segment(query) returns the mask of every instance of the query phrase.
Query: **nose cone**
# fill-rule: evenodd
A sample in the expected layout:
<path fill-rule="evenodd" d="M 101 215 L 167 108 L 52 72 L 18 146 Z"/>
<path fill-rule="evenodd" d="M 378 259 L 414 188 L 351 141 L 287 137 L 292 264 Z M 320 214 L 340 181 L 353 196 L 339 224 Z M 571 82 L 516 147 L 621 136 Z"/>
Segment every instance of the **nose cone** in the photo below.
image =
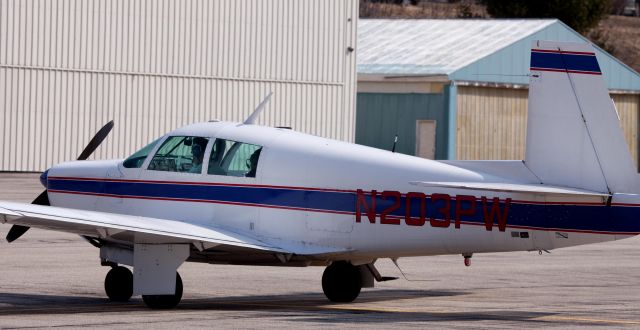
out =
<path fill-rule="evenodd" d="M 40 181 L 42 185 L 46 188 L 47 188 L 47 181 L 49 169 L 45 170 L 40 176 Z"/>

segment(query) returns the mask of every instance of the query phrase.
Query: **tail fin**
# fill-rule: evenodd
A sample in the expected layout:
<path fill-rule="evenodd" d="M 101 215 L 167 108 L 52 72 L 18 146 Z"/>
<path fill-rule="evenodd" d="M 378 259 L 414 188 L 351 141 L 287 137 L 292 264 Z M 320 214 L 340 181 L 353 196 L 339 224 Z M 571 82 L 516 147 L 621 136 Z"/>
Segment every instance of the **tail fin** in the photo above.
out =
<path fill-rule="evenodd" d="M 531 59 L 531 76 L 529 90 L 527 139 L 525 164 L 545 184 L 558 185 L 610 193 L 637 193 L 637 173 L 625 140 L 617 113 L 606 87 L 592 45 L 585 44 L 543 41 L 535 41 L 532 48 Z"/>

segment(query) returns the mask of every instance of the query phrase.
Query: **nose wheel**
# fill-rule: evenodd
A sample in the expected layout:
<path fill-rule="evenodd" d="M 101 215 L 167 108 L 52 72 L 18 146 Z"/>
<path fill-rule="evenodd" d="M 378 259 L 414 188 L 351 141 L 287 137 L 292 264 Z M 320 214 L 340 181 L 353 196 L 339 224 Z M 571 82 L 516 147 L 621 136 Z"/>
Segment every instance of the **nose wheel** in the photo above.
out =
<path fill-rule="evenodd" d="M 106 293 L 110 301 L 117 302 L 128 302 L 133 293 L 133 274 L 128 268 L 121 266 L 115 266 L 107 273 L 104 285 Z"/>
<path fill-rule="evenodd" d="M 322 279 L 322 287 L 325 295 L 331 302 L 353 302 L 358 296 L 362 287 L 362 280 L 359 269 L 350 263 L 345 261 L 337 261 L 339 262 L 334 262 L 325 269 Z"/>

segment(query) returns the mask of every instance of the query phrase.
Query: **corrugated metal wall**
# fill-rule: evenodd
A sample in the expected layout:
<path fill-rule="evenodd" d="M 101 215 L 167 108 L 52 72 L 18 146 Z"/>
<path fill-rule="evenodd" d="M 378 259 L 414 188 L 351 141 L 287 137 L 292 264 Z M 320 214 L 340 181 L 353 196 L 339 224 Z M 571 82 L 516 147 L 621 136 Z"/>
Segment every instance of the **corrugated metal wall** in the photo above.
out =
<path fill-rule="evenodd" d="M 0 171 L 40 171 L 57 162 L 74 159 L 98 128 L 111 118 L 116 120 L 116 128 L 95 154 L 94 158 L 124 157 L 154 138 L 173 128 L 189 123 L 217 118 L 238 121 L 243 120 L 270 90 L 275 93 L 259 124 L 290 126 L 297 130 L 352 142 L 355 136 L 355 53 L 347 49 L 356 46 L 358 0 L 159 0 L 60 0 L 0 0 L 0 162 Z"/>
<path fill-rule="evenodd" d="M 394 137 L 398 133 L 398 140 L 396 152 L 412 155 L 416 155 L 416 130 L 417 120 L 436 120 L 436 142 L 435 159 L 446 159 L 447 153 L 447 142 L 448 112 L 446 106 L 444 93 L 424 94 L 378 93 L 358 93 L 357 106 L 356 143 L 387 150 L 391 150 L 393 145 Z"/>
<path fill-rule="evenodd" d="M 468 86 L 459 86 L 457 100 L 457 159 L 464 160 L 495 159 L 524 159 L 526 139 L 526 125 L 528 90 L 524 89 L 495 88 Z M 620 116 L 623 130 L 633 158 L 637 166 L 638 160 L 638 125 L 640 106 L 640 96 L 636 94 L 611 94 Z"/>

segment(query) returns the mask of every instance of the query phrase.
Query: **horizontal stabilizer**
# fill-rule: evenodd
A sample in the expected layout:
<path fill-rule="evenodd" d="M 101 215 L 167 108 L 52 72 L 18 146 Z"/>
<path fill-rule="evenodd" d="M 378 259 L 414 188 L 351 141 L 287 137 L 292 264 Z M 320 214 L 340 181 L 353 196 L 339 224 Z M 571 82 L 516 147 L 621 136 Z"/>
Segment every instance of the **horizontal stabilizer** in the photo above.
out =
<path fill-rule="evenodd" d="M 599 192 L 561 187 L 536 184 L 493 183 L 481 182 L 424 182 L 416 181 L 410 183 L 418 186 L 459 189 L 502 192 L 519 193 L 550 195 L 561 197 L 594 197 L 609 198 L 608 194 Z"/>

